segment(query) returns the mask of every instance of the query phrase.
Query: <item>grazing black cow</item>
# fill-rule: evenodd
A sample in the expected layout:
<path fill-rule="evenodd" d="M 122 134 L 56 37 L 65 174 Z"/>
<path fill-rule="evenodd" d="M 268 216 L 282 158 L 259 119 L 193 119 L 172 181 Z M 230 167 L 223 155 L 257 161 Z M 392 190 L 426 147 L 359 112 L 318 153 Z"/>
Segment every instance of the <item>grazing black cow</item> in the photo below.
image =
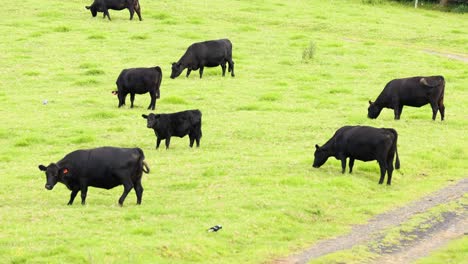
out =
<path fill-rule="evenodd" d="M 341 161 L 342 169 L 342 173 L 345 173 L 346 164 L 346 160 L 349 156 L 349 171 L 351 174 L 355 159 L 365 161 L 377 160 L 380 167 L 380 177 L 379 184 L 383 183 L 386 171 L 387 173 L 387 184 L 390 185 L 393 171 L 393 161 L 396 152 L 396 157 L 395 168 L 400 169 L 400 163 L 397 150 L 397 132 L 391 128 L 377 128 L 365 126 L 344 126 L 338 130 L 330 140 L 321 147 L 316 145 L 315 157 L 313 167 L 318 168 L 324 164 L 328 158 L 332 156 Z"/>
<path fill-rule="evenodd" d="M 56 163 L 50 163 L 47 167 L 43 165 L 39 165 L 40 171 L 45 171 L 47 180 L 45 188 L 51 191 L 56 183 L 60 182 L 66 185 L 71 192 L 70 200 L 67 205 L 72 205 L 74 199 L 80 190 L 81 194 L 82 205 L 84 205 L 87 193 L 88 186 L 100 188 L 110 189 L 120 185 L 124 185 L 124 191 L 119 200 L 119 205 L 122 206 L 125 199 L 130 190 L 134 187 L 137 198 L 137 204 L 141 204 L 143 189 L 141 184 L 142 172 L 149 173 L 149 168 L 144 159 L 144 152 L 139 148 L 127 148 L 101 147 L 99 148 L 73 151 Z"/>
<path fill-rule="evenodd" d="M 441 120 L 444 120 L 445 107 L 443 103 L 444 95 L 445 81 L 443 76 L 437 76 L 419 77 L 414 77 L 399 79 L 395 79 L 389 82 L 374 103 L 369 100 L 368 117 L 371 118 L 377 118 L 384 107 L 394 109 L 394 119 L 399 120 L 404 105 L 416 107 L 420 107 L 429 103 L 430 103 L 433 111 L 432 119 L 435 120 L 437 112 L 440 110 Z"/>
<path fill-rule="evenodd" d="M 187 68 L 187 72 L 186 76 L 187 78 L 192 70 L 199 70 L 200 78 L 202 78 L 204 67 L 211 67 L 222 66 L 222 76 L 225 76 L 226 66 L 226 61 L 229 66 L 228 71 L 231 72 L 231 76 L 234 77 L 234 63 L 232 60 L 232 43 L 227 39 L 219 39 L 221 40 L 216 40 L 194 43 L 190 45 L 184 55 L 176 62 L 172 63 L 172 72 L 170 77 L 173 79 L 179 76 L 185 68 Z"/>
<path fill-rule="evenodd" d="M 118 108 L 125 104 L 126 95 L 130 93 L 131 107 L 132 109 L 135 96 L 135 94 L 143 94 L 149 92 L 151 99 L 150 106 L 149 104 L 148 109 L 154 110 L 156 103 L 156 99 L 160 98 L 160 87 L 162 79 L 162 72 L 160 66 L 149 68 L 136 68 L 124 69 L 120 74 L 117 79 L 116 83 L 118 90 L 111 92 L 115 95 L 118 95 L 119 103 Z"/>
<path fill-rule="evenodd" d="M 103 12 L 103 19 L 107 16 L 109 20 L 111 20 L 108 9 L 117 10 L 129 9 L 130 13 L 130 20 L 132 20 L 135 12 L 136 12 L 138 16 L 140 21 L 142 20 L 140 7 L 139 0 L 95 0 L 90 6 L 86 6 L 86 9 L 89 9 L 93 17 L 96 17 L 97 12 Z"/>
<path fill-rule="evenodd" d="M 156 114 L 142 115 L 143 118 L 147 119 L 147 128 L 153 128 L 157 138 L 156 149 L 158 149 L 162 139 L 165 139 L 166 150 L 169 148 L 170 140 L 171 136 L 183 137 L 189 135 L 191 148 L 195 140 L 198 148 L 202 136 L 201 125 L 201 119 L 202 113 L 198 110 L 187 110 L 187 111 L 165 114 Z"/>

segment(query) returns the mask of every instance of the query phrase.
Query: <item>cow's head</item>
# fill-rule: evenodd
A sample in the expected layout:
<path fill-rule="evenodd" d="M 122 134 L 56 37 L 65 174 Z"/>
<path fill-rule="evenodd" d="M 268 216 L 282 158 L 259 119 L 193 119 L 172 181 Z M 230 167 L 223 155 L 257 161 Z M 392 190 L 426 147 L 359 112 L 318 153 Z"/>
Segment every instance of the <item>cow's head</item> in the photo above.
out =
<path fill-rule="evenodd" d="M 61 177 L 69 172 L 67 168 L 59 168 L 56 163 L 52 163 L 47 166 L 47 167 L 43 165 L 42 164 L 38 166 L 40 170 L 45 172 L 46 176 L 46 181 L 45 188 L 49 190 L 52 190 Z"/>
<path fill-rule="evenodd" d="M 170 78 L 174 79 L 180 75 L 184 69 L 181 63 L 179 61 L 178 63 L 174 62 L 173 64 L 172 62 L 172 66 L 171 68 L 172 70 Z"/>
<path fill-rule="evenodd" d="M 142 114 L 142 117 L 146 119 L 147 119 L 147 128 L 155 128 L 157 127 L 159 122 L 160 114 L 155 114 L 151 113 L 148 115 Z"/>
<path fill-rule="evenodd" d="M 377 118 L 382 110 L 382 107 L 377 106 L 376 104 L 369 100 L 368 114 L 368 118 L 374 119 Z"/>
<path fill-rule="evenodd" d="M 84 7 L 89 10 L 90 10 L 91 13 L 93 17 L 96 17 L 98 9 L 97 11 L 97 8 L 93 5 L 89 6 Z"/>
<path fill-rule="evenodd" d="M 313 166 L 314 168 L 318 168 L 324 164 L 330 156 L 327 151 L 322 148 L 320 148 L 316 143 L 315 148 L 316 146 L 316 150 L 314 154 L 314 159 Z"/>

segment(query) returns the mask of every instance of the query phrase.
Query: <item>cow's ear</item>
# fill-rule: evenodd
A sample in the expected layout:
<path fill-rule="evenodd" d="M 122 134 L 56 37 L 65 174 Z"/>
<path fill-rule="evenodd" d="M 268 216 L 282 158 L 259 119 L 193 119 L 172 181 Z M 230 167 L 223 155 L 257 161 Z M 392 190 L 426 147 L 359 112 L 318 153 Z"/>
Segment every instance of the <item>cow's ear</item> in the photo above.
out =
<path fill-rule="evenodd" d="M 148 115 L 142 114 L 142 117 L 146 119 L 148 118 Z"/>
<path fill-rule="evenodd" d="M 46 168 L 45 166 L 41 164 L 41 165 L 38 166 L 38 168 L 42 171 L 46 171 L 47 170 L 47 166 Z"/>
<path fill-rule="evenodd" d="M 90 9 L 90 6 L 85 6 L 86 9 Z"/>
<path fill-rule="evenodd" d="M 369 105 L 372 105 L 373 102 L 370 100 L 369 101 Z"/>
<path fill-rule="evenodd" d="M 318 144 L 315 145 L 315 146 L 317 150 L 320 148 Z"/>

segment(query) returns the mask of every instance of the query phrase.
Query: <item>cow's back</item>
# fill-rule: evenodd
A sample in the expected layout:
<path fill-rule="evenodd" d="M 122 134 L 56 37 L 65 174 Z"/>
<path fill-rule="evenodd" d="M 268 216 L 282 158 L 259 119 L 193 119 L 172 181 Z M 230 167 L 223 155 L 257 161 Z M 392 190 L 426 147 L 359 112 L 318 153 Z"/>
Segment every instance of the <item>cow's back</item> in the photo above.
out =
<path fill-rule="evenodd" d="M 89 162 L 92 167 L 97 166 L 107 167 L 113 169 L 125 168 L 134 163 L 140 158 L 141 154 L 138 150 L 138 148 L 127 148 L 105 147 L 98 148 L 89 150 Z"/>
<path fill-rule="evenodd" d="M 95 2 L 94 3 L 98 5 L 96 6 L 102 7 L 104 6 L 109 9 L 118 10 L 122 10 L 129 7 L 129 6 L 133 5 L 134 0 L 95 0 Z"/>
<path fill-rule="evenodd" d="M 226 58 L 231 57 L 232 49 L 232 45 L 230 41 L 226 39 L 220 40 L 213 40 L 195 43 L 190 46 L 187 52 L 192 55 L 194 61 L 202 64 L 209 67 L 219 66 Z"/>
<path fill-rule="evenodd" d="M 367 161 L 376 159 L 376 155 L 383 153 L 391 147 L 393 142 L 393 134 L 383 129 L 365 126 L 356 126 L 345 129 L 338 137 L 336 142 L 337 150 L 359 160 Z"/>
<path fill-rule="evenodd" d="M 160 114 L 157 130 L 158 135 L 165 137 L 169 135 L 174 136 L 182 137 L 188 134 L 192 130 L 197 127 L 200 127 L 201 119 L 201 112 L 198 110 L 187 110 L 185 111 L 167 114 Z"/>
<path fill-rule="evenodd" d="M 99 148 L 73 151 L 67 155 L 60 161 L 63 166 L 69 166 L 73 168 L 72 170 L 77 177 L 86 177 L 93 178 L 108 177 L 108 174 L 114 170 L 127 169 L 136 164 L 138 160 L 142 158 L 142 151 L 137 148 L 127 148 L 105 147 L 101 147 Z"/>
<path fill-rule="evenodd" d="M 413 77 L 400 79 L 399 80 L 400 82 L 398 87 L 395 87 L 395 89 L 399 89 L 395 92 L 398 96 L 400 104 L 411 106 L 418 107 L 425 105 L 429 103 L 429 98 L 434 94 L 438 94 L 439 92 L 437 87 L 429 87 L 424 85 L 421 80 L 426 77 L 420 76 Z"/>
<path fill-rule="evenodd" d="M 125 91 L 130 91 L 139 94 L 145 93 L 154 88 L 158 89 L 161 77 L 161 71 L 159 66 L 152 68 L 136 68 L 124 69 L 119 76 L 117 82 L 119 89 L 123 89 Z"/>

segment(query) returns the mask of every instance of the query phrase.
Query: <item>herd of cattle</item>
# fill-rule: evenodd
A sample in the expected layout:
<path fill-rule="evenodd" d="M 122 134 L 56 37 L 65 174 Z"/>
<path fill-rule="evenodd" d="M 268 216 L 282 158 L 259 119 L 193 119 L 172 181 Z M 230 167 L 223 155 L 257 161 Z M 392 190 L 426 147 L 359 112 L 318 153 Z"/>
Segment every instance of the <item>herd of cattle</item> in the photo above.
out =
<path fill-rule="evenodd" d="M 72 204 L 76 195 L 80 190 L 82 204 L 85 204 L 88 186 L 109 189 L 123 184 L 124 190 L 118 204 L 122 206 L 128 193 L 134 188 L 137 196 L 137 204 L 141 204 L 143 189 L 141 182 L 143 172 L 148 173 L 150 169 L 145 160 L 143 151 L 139 148 L 100 147 L 100 148 L 73 151 L 56 163 L 51 163 L 47 166 L 39 165 L 39 169 L 46 174 L 46 189 L 52 190 L 57 182 L 63 183 L 71 192 L 68 205 Z M 323 165 L 329 157 L 334 157 L 341 162 L 343 174 L 345 170 L 348 157 L 350 174 L 355 160 L 368 161 L 377 160 L 380 167 L 380 177 L 379 184 L 383 183 L 387 173 L 387 184 L 390 185 L 394 168 L 393 164 L 396 154 L 395 169 L 400 168 L 397 146 L 398 133 L 394 128 L 377 128 L 366 126 L 344 126 L 337 130 L 333 136 L 323 146 L 315 145 L 313 168 L 317 168 Z M 443 104 L 445 81 L 442 76 L 419 76 L 389 81 L 374 103 L 369 101 L 368 118 L 377 118 L 383 108 L 394 109 L 394 119 L 399 120 L 404 105 L 418 107 L 430 104 L 433 112 L 432 119 L 435 120 L 438 111 L 444 121 L 445 108 Z M 202 78 L 204 67 L 212 67 L 221 66 L 224 77 L 227 63 L 230 74 L 234 77 L 234 63 L 232 59 L 232 43 L 227 39 L 221 39 L 195 43 L 190 46 L 180 60 L 172 64 L 172 72 L 170 78 L 175 79 L 187 68 L 186 78 L 192 70 L 199 70 L 200 78 Z M 188 110 L 175 113 L 143 114 L 143 118 L 147 119 L 147 127 L 154 130 L 156 137 L 156 150 L 159 146 L 164 139 L 167 150 L 172 136 L 181 137 L 188 135 L 190 140 L 189 146 L 193 147 L 194 141 L 199 148 L 201 136 L 202 113 L 198 110 Z M 118 107 L 125 105 L 125 98 L 129 93 L 132 107 L 134 102 L 135 94 L 149 93 L 151 98 L 148 110 L 156 110 L 156 99 L 160 99 L 160 88 L 162 77 L 162 71 L 160 66 L 149 68 L 135 68 L 122 70 L 116 81 L 117 91 L 112 91 L 119 99 Z M 130 10 L 130 20 L 136 11 L 141 21 L 140 6 L 138 0 L 94 0 L 92 5 L 87 7 L 95 17 L 98 12 L 102 12 L 110 19 L 108 9 L 122 10 L 126 8 Z"/>

